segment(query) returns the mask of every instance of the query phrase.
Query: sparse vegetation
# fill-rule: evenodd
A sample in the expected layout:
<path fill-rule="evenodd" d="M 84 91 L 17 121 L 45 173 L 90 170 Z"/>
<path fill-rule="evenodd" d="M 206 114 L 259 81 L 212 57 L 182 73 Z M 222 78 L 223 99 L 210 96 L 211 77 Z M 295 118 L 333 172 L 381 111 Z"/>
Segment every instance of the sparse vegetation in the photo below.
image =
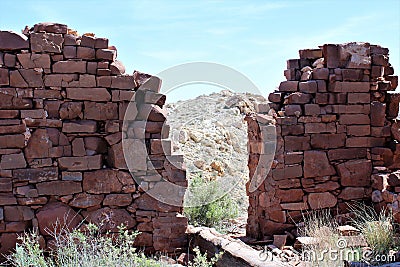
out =
<path fill-rule="evenodd" d="M 20 243 L 16 245 L 15 252 L 7 256 L 7 264 L 18 267 L 25 267 L 29 266 L 40 267 L 91 267 L 95 266 L 108 267 L 158 267 L 169 266 L 168 264 L 155 259 L 149 258 L 142 253 L 138 252 L 134 246 L 134 240 L 138 233 L 129 231 L 120 226 L 119 233 L 110 233 L 102 234 L 97 226 L 93 224 L 89 224 L 85 232 L 78 230 L 69 231 L 65 229 L 58 233 L 51 236 L 54 238 L 53 250 L 45 251 L 39 246 L 39 235 L 34 231 L 23 235 L 19 237 Z M 202 255 L 197 247 L 194 250 L 195 256 L 194 261 L 188 265 L 192 267 L 211 267 L 219 258 L 220 254 L 217 255 L 208 262 L 206 254 Z"/>
<path fill-rule="evenodd" d="M 197 226 L 201 226 L 214 227 L 218 230 L 224 230 L 224 224 L 227 220 L 235 218 L 238 214 L 238 207 L 229 194 L 222 193 L 216 181 L 208 181 L 204 179 L 199 175 L 190 180 L 188 191 L 190 195 L 190 203 L 205 203 L 204 205 L 198 206 L 190 206 L 184 208 L 184 213 L 187 217 L 190 224 Z M 207 202 L 211 199 L 215 199 L 219 194 L 223 196 L 210 203 Z"/>
<path fill-rule="evenodd" d="M 356 215 L 352 221 L 355 227 L 361 232 L 372 251 L 373 252 L 372 256 L 381 255 L 388 255 L 390 250 L 395 248 L 398 244 L 396 244 L 396 239 L 393 214 L 390 210 L 383 209 L 378 214 L 373 207 L 362 204 L 355 204 L 350 206 L 351 211 Z"/>
<path fill-rule="evenodd" d="M 304 245 L 302 255 L 306 256 L 306 260 L 310 262 L 312 267 L 316 266 L 320 267 L 324 266 L 328 267 L 333 266 L 343 266 L 343 261 L 340 259 L 331 259 L 325 251 L 338 249 L 337 245 L 340 237 L 337 228 L 338 225 L 329 210 L 318 210 L 303 216 L 304 221 L 298 229 L 299 232 L 299 236 L 311 238 L 309 244 Z"/>

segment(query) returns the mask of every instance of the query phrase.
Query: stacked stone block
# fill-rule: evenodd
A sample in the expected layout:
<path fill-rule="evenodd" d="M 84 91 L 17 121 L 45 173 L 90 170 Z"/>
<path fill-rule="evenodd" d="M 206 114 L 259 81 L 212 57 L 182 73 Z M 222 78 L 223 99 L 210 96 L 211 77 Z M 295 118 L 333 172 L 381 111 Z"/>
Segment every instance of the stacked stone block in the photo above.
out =
<path fill-rule="evenodd" d="M 57 219 L 72 228 L 77 226 L 83 221 L 101 224 L 104 230 L 116 231 L 119 224 L 124 223 L 129 229 L 141 231 L 136 241 L 138 246 L 148 251 L 174 252 L 186 246 L 185 232 L 188 221 L 180 213 L 184 190 L 187 184 L 182 156 L 170 156 L 170 144 L 164 108 L 165 96 L 159 93 L 161 81 L 156 77 L 138 72 L 127 76 L 123 64 L 116 59 L 117 51 L 115 47 L 109 46 L 107 38 L 97 38 L 92 34 L 77 35 L 65 25 L 54 23 L 41 23 L 24 31 L 25 36 L 6 31 L 0 31 L 0 231 L 1 253 L 5 253 L 15 245 L 17 235 L 33 227 L 39 227 L 43 242 L 51 241 L 51 237 L 46 229 L 51 229 Z M 161 192 L 166 181 L 180 186 L 182 192 L 175 196 L 176 205 L 167 204 L 149 195 L 148 191 L 158 187 Z M 125 148 L 130 156 L 125 163 L 123 142 L 128 142 Z"/>
<path fill-rule="evenodd" d="M 269 95 L 270 106 L 275 110 L 276 148 L 271 170 L 267 174 L 264 182 L 254 193 L 249 193 L 250 202 L 247 234 L 256 238 L 281 232 L 293 228 L 294 223 L 301 220 L 306 211 L 329 208 L 340 213 L 347 212 L 348 202 L 370 200 L 372 189 L 371 175 L 391 164 L 399 164 L 396 155 L 396 146 L 391 135 L 392 119 L 397 116 L 399 100 L 393 105 L 393 100 L 398 96 L 389 94 L 397 87 L 398 79 L 388 61 L 388 49 L 367 43 L 349 43 L 339 45 L 327 44 L 317 49 L 299 50 L 300 58 L 287 60 L 287 69 L 284 73 L 286 80 L 282 82 L 277 90 Z M 258 153 L 250 150 L 249 164 L 250 174 L 254 169 Z M 249 123 L 249 132 L 255 131 L 259 125 Z"/>

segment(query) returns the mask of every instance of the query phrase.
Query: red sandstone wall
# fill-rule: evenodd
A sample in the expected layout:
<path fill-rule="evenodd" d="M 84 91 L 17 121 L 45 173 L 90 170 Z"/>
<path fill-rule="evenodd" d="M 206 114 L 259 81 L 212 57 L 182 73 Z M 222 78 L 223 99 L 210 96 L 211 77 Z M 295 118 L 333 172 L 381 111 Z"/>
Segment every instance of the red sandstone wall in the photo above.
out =
<path fill-rule="evenodd" d="M 262 185 L 255 192 L 249 192 L 250 205 L 247 231 L 248 235 L 259 238 L 293 228 L 294 223 L 302 218 L 302 213 L 310 210 L 330 208 L 341 213 L 345 212 L 350 201 L 370 200 L 372 189 L 378 189 L 384 191 L 395 189 L 400 193 L 398 180 L 390 186 L 382 186 L 382 179 L 372 185 L 371 174 L 378 175 L 399 167 L 398 128 L 392 119 L 398 115 L 399 98 L 397 94 L 389 94 L 397 88 L 398 80 L 388 60 L 388 49 L 366 43 L 350 43 L 339 45 L 325 45 L 318 49 L 299 50 L 300 58 L 287 60 L 287 69 L 284 73 L 287 80 L 280 84 L 279 89 L 269 95 L 270 106 L 275 110 L 276 148 L 272 167 Z M 251 174 L 261 170 L 255 170 L 260 156 L 274 152 L 265 148 L 262 153 L 250 145 L 249 167 Z M 256 140 L 265 144 L 258 124 L 259 118 L 249 118 L 249 141 Z M 384 205 L 390 197 L 374 201 Z M 392 137 L 392 132 L 397 132 L 397 136 Z M 389 194 L 393 200 L 398 198 Z"/>
<path fill-rule="evenodd" d="M 145 191 L 162 188 L 162 182 L 171 181 L 185 189 L 187 184 L 185 172 L 175 166 L 184 162 L 181 156 L 171 156 L 172 164 L 166 158 L 172 144 L 167 140 L 168 128 L 164 127 L 165 113 L 162 108 L 166 96 L 159 94 L 160 82 L 158 78 L 136 72 L 132 75 L 124 75 L 125 69 L 122 63 L 116 60 L 117 50 L 108 44 L 108 39 L 87 35 L 79 36 L 68 30 L 67 25 L 41 23 L 24 32 L 26 36 L 0 30 L 0 240 L 1 244 L 0 253 L 5 253 L 14 246 L 17 234 L 33 227 L 39 227 L 40 233 L 48 242 L 51 238 L 45 229 L 58 219 L 63 222 L 66 215 L 70 227 L 76 227 L 83 219 L 97 223 L 104 222 L 104 229 L 114 231 L 120 223 L 126 224 L 129 229 L 136 229 L 142 232 L 137 239 L 137 245 L 151 251 L 164 251 L 171 252 L 186 246 L 186 218 L 180 215 L 180 207 L 165 204 L 149 196 Z M 129 148 L 134 152 L 130 161 L 126 165 L 123 153 L 122 138 L 131 141 Z M 175 199 L 177 206 L 183 202 L 184 189 Z M 126 124 L 122 124 L 129 102 L 132 102 Z"/>

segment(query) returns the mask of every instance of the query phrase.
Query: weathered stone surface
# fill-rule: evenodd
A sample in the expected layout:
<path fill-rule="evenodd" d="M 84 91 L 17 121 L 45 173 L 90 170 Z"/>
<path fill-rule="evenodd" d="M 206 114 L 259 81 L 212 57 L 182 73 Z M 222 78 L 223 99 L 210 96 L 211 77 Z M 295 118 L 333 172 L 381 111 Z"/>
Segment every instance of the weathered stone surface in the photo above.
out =
<path fill-rule="evenodd" d="M 66 89 L 67 93 L 67 97 L 71 99 L 79 100 L 96 101 L 102 101 L 106 102 L 111 100 L 111 96 L 109 92 L 108 92 L 106 88 L 68 88 Z"/>
<path fill-rule="evenodd" d="M 365 188 L 361 187 L 347 187 L 342 190 L 343 191 L 339 194 L 338 198 L 346 200 L 356 200 L 365 199 L 369 197 L 366 192 Z"/>
<path fill-rule="evenodd" d="M 371 178 L 372 166 L 371 161 L 364 159 L 358 160 L 351 160 L 337 165 L 337 170 L 340 177 L 342 186 L 354 186 L 352 187 L 371 186 Z"/>
<path fill-rule="evenodd" d="M 367 152 L 366 148 L 345 148 L 343 149 L 332 149 L 328 151 L 328 156 L 330 161 L 332 161 L 342 159 L 346 160 L 351 159 L 364 158 L 367 156 Z"/>
<path fill-rule="evenodd" d="M 51 63 L 50 58 L 51 57 L 47 54 L 26 53 L 22 54 L 17 54 L 18 61 L 19 61 L 24 69 L 30 69 L 37 68 L 50 69 Z"/>
<path fill-rule="evenodd" d="M 72 157 L 67 157 L 59 158 L 58 161 L 60 169 L 65 170 L 71 171 L 75 171 L 92 170 L 101 169 L 102 165 L 102 155 L 96 155 L 94 156 Z"/>
<path fill-rule="evenodd" d="M 25 140 L 24 135 L 20 134 L 16 135 L 0 135 L 0 148 L 23 148 L 25 145 Z"/>
<path fill-rule="evenodd" d="M 33 32 L 42 32 L 55 33 L 66 34 L 67 32 L 68 26 L 64 24 L 58 23 L 46 22 L 42 22 L 44 23 L 38 23 L 33 26 Z"/>
<path fill-rule="evenodd" d="M 84 106 L 84 115 L 85 119 L 102 120 L 113 120 L 118 119 L 118 105 L 115 103 L 100 103 L 85 101 Z"/>
<path fill-rule="evenodd" d="M 60 202 L 51 202 L 39 209 L 36 215 L 38 222 L 39 229 L 41 234 L 47 236 L 51 235 L 53 233 L 58 233 L 62 229 L 66 229 L 70 231 L 78 227 L 81 222 L 83 218 L 67 205 Z"/>
<path fill-rule="evenodd" d="M 47 133 L 46 129 L 37 129 L 33 132 L 32 132 L 31 136 L 25 149 L 25 155 L 28 160 L 34 159 L 37 158 L 45 158 L 49 157 L 50 153 L 50 148 L 52 147 L 52 143 Z"/>
<path fill-rule="evenodd" d="M 51 181 L 47 182 L 43 182 L 36 184 L 37 189 L 39 195 L 56 195 L 56 196 L 73 194 L 82 192 L 82 187 L 80 182 L 68 181 Z"/>
<path fill-rule="evenodd" d="M 56 167 L 46 167 L 44 168 L 20 169 L 14 170 L 13 173 L 13 177 L 15 180 L 20 182 L 27 181 L 31 183 L 36 183 L 46 181 L 57 180 L 58 178 L 58 168 Z"/>
<path fill-rule="evenodd" d="M 15 50 L 28 49 L 29 47 L 29 43 L 27 37 L 16 33 L 11 31 L 0 31 L 0 51 L 10 51 Z"/>
<path fill-rule="evenodd" d="M 82 109 L 82 103 L 80 102 L 66 102 L 62 104 L 59 111 L 59 115 L 61 119 L 74 119 L 78 117 L 81 118 L 83 118 Z"/>
<path fill-rule="evenodd" d="M 128 228 L 126 229 L 130 229 L 136 225 L 136 221 L 132 217 L 125 209 L 114 209 L 106 207 L 92 212 L 89 212 L 87 216 L 87 220 L 95 224 L 101 226 L 102 231 L 106 231 L 108 230 L 112 232 L 117 232 L 119 228 L 117 228 L 123 224 Z"/>
<path fill-rule="evenodd" d="M 26 162 L 23 153 L 19 153 L 17 154 L 13 154 L 5 155 L 1 156 L 0 167 L 0 169 L 4 169 L 2 170 L 8 169 L 12 169 L 25 168 L 26 166 Z"/>
<path fill-rule="evenodd" d="M 103 205 L 108 206 L 126 206 L 130 205 L 132 201 L 132 197 L 131 194 L 109 194 L 104 198 Z"/>
<path fill-rule="evenodd" d="M 121 192 L 123 186 L 118 177 L 122 177 L 123 174 L 119 174 L 118 171 L 110 170 L 99 170 L 92 172 L 85 172 L 83 180 L 83 187 L 84 191 L 90 193 L 95 194 L 99 194 L 115 192 Z"/>
<path fill-rule="evenodd" d="M 63 123 L 63 126 L 62 131 L 66 133 L 92 133 L 96 132 L 97 128 L 97 124 L 95 121 L 85 120 L 80 120 L 82 121 L 71 122 L 67 122 Z"/>
<path fill-rule="evenodd" d="M 85 73 L 86 71 L 86 62 L 84 61 L 74 61 L 70 60 L 72 61 L 59 61 L 53 64 L 53 72 L 56 73 Z"/>
<path fill-rule="evenodd" d="M 69 203 L 70 206 L 77 208 L 85 209 L 90 207 L 99 206 L 102 202 L 104 198 L 104 196 L 102 195 L 96 195 L 84 193 L 82 193 L 75 195 L 75 196 Z"/>
<path fill-rule="evenodd" d="M 331 175 L 335 175 L 336 173 L 335 169 L 333 167 L 329 162 L 326 153 L 322 151 L 305 151 L 304 154 L 304 177 L 314 177 Z"/>
<path fill-rule="evenodd" d="M 323 192 L 325 193 L 310 193 L 308 196 L 308 202 L 310 206 L 311 209 L 319 209 L 330 208 L 334 207 L 337 203 L 337 198 L 332 194 L 328 192 Z"/>
<path fill-rule="evenodd" d="M 371 126 L 384 126 L 385 122 L 386 105 L 385 103 L 381 103 L 377 101 L 373 101 L 371 104 Z"/>
<path fill-rule="evenodd" d="M 62 45 L 64 40 L 62 36 L 62 34 L 46 33 L 31 33 L 30 36 L 30 40 L 31 48 L 32 52 L 40 52 L 38 53 L 46 52 L 61 53 L 62 49 Z"/>
<path fill-rule="evenodd" d="M 312 134 L 311 137 L 311 144 L 312 148 L 327 149 L 338 148 L 346 146 L 345 145 L 346 134 Z"/>
<path fill-rule="evenodd" d="M 281 82 L 279 87 L 279 91 L 284 92 L 294 92 L 298 91 L 299 82 L 297 81 L 284 81 L 282 82 Z"/>
<path fill-rule="evenodd" d="M 5 221 L 11 222 L 24 221 L 32 220 L 34 218 L 34 214 L 33 210 L 29 207 L 23 206 L 5 206 L 4 209 L 4 217 Z"/>

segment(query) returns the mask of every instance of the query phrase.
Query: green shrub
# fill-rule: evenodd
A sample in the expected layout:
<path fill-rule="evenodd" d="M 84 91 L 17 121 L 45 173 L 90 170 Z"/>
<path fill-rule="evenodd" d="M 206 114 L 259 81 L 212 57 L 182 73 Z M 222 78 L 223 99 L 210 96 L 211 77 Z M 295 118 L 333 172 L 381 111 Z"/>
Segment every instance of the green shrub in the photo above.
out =
<path fill-rule="evenodd" d="M 15 252 L 7 256 L 7 264 L 18 267 L 95 267 L 163 267 L 169 265 L 155 259 L 146 257 L 143 253 L 137 252 L 134 246 L 134 240 L 138 233 L 126 230 L 123 226 L 119 228 L 119 233 L 112 233 L 102 234 L 97 226 L 93 224 L 88 224 L 85 232 L 78 230 L 69 231 L 62 228 L 60 233 L 54 234 L 52 236 L 54 240 L 54 249 L 46 252 L 39 247 L 39 235 L 35 232 L 26 233 L 18 238 L 21 243 L 16 245 Z M 194 267 L 212 267 L 222 254 L 215 255 L 211 260 L 207 260 L 206 254 L 202 255 L 198 248 L 194 248 L 195 256 L 194 261 L 188 265 Z"/>
<path fill-rule="evenodd" d="M 84 232 L 77 230 L 70 232 L 64 229 L 59 233 L 53 236 L 54 240 L 54 249 L 49 252 L 49 256 L 45 257 L 44 251 L 39 247 L 38 240 L 38 236 L 35 232 L 27 233 L 20 237 L 21 244 L 17 244 L 15 252 L 8 256 L 8 263 L 14 266 L 21 267 L 31 266 L 46 267 L 71 267 L 75 266 L 88 267 L 96 266 L 111 267 L 120 266 L 151 267 L 166 266 L 154 260 L 147 258 L 142 254 L 137 252 L 133 245 L 134 240 L 138 232 L 131 232 L 121 227 L 118 234 L 101 234 L 96 225 L 88 224 L 88 231 Z"/>
<path fill-rule="evenodd" d="M 197 226 L 215 227 L 219 230 L 223 230 L 223 223 L 238 216 L 238 206 L 227 192 L 222 192 L 223 189 L 220 188 L 217 181 L 207 181 L 199 175 L 189 181 L 189 186 L 187 194 L 185 198 L 185 203 L 184 214 L 188 219 L 190 224 Z M 216 199 L 216 200 L 209 203 L 209 199 Z M 199 205 L 199 203 L 203 203 L 203 205 Z M 189 195 L 190 200 L 187 199 Z M 189 205 L 193 203 L 195 205 Z"/>
<path fill-rule="evenodd" d="M 299 226 L 298 231 L 299 236 L 304 237 L 309 237 L 313 239 L 311 243 L 303 246 L 302 254 L 306 256 L 306 260 L 311 264 L 310 266 L 320 267 L 343 266 L 344 263 L 342 259 L 329 257 L 326 251 L 334 250 L 338 250 L 337 244 L 340 238 L 339 233 L 337 229 L 338 225 L 336 221 L 331 214 L 329 210 L 321 210 L 313 211 L 308 214 L 303 216 L 303 223 Z"/>
<path fill-rule="evenodd" d="M 387 253 L 397 245 L 396 242 L 395 235 L 394 220 L 392 212 L 384 209 L 377 213 L 373 207 L 362 204 L 355 204 L 350 206 L 350 210 L 354 213 L 355 217 L 352 220 L 355 227 L 361 232 L 371 249 L 372 249 L 373 255 L 387 255 Z"/>

